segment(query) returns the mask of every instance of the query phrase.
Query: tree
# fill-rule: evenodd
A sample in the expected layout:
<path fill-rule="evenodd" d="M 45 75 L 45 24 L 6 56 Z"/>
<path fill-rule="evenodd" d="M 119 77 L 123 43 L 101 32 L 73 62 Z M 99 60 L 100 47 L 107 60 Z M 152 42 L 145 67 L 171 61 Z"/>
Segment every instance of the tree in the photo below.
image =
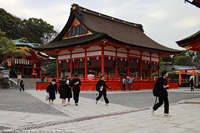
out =
<path fill-rule="evenodd" d="M 11 14 L 6 12 L 4 9 L 0 8 L 0 29 L 5 32 L 6 32 L 6 37 L 10 39 L 18 39 L 22 37 L 22 33 L 21 26 L 22 24 L 21 19 L 16 17 Z"/>
<path fill-rule="evenodd" d="M 6 57 L 14 56 L 19 55 L 24 53 L 24 52 L 23 50 L 19 50 L 16 46 L 15 48 L 15 44 L 12 40 L 5 37 L 6 33 L 1 31 L 1 28 L 0 30 L 0 63 L 2 63 Z"/>
<path fill-rule="evenodd" d="M 54 27 L 49 24 L 45 21 L 41 20 L 43 19 L 31 18 L 27 19 L 29 20 L 24 19 L 22 22 L 23 26 L 22 24 L 22 29 L 24 32 L 23 37 L 25 37 L 30 41 L 28 42 L 33 42 L 43 44 L 49 42 L 53 39 L 54 39 L 57 34 L 57 33 L 54 29 Z"/>
<path fill-rule="evenodd" d="M 27 21 L 26 19 L 22 20 L 19 18 L 11 14 L 6 12 L 4 9 L 0 8 L 0 29 L 5 32 L 6 32 L 6 37 L 10 39 L 19 39 L 23 37 L 27 38 L 29 42 L 38 43 L 42 44 L 47 43 L 51 41 L 55 38 L 58 33 L 55 31 L 53 26 L 49 24 L 45 21 L 41 19 L 33 18 L 29 18 Z"/>
<path fill-rule="evenodd" d="M 174 65 L 188 66 L 193 66 L 194 64 L 191 57 L 187 55 L 183 55 L 185 56 L 176 56 L 174 59 Z"/>
<path fill-rule="evenodd" d="M 51 78 L 55 78 L 57 74 L 57 64 L 55 63 L 51 63 L 48 67 L 47 69 L 43 74 L 47 76 L 50 76 Z"/>

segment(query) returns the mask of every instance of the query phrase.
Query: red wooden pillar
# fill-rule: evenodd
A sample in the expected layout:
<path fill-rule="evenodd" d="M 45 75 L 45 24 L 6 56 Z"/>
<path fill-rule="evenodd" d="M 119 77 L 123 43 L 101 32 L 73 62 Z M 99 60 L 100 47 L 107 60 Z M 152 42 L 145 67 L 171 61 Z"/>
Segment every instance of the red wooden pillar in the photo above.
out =
<path fill-rule="evenodd" d="M 96 76 L 100 76 L 98 74 L 98 67 L 96 71 Z"/>
<path fill-rule="evenodd" d="M 39 79 L 41 76 L 41 61 L 39 64 Z"/>
<path fill-rule="evenodd" d="M 73 77 L 73 66 L 72 53 L 72 49 L 70 52 L 70 79 L 74 78 Z"/>
<path fill-rule="evenodd" d="M 115 78 L 117 81 L 118 77 L 118 72 L 117 59 L 117 49 L 116 47 L 115 56 Z"/>
<path fill-rule="evenodd" d="M 87 74 L 88 76 L 87 71 L 87 48 L 85 48 L 85 80 L 87 80 Z"/>
<path fill-rule="evenodd" d="M 129 63 L 129 48 L 127 51 L 127 76 L 130 76 L 130 71 L 129 68 L 130 70 Z"/>
<path fill-rule="evenodd" d="M 59 80 L 59 65 L 58 54 L 57 55 L 57 83 Z"/>
<path fill-rule="evenodd" d="M 195 70 L 193 70 L 193 80 L 195 86 Z"/>
<path fill-rule="evenodd" d="M 102 50 L 101 63 L 101 72 L 103 76 L 104 74 L 104 46 L 102 44 Z"/>
<path fill-rule="evenodd" d="M 33 73 L 34 75 L 35 71 L 34 65 L 35 63 L 33 60 L 32 65 L 32 78 L 34 78 L 34 77 Z"/>
<path fill-rule="evenodd" d="M 140 77 L 142 81 L 142 74 L 143 76 L 142 71 L 143 73 L 142 68 L 142 52 L 141 52 L 140 65 Z"/>
<path fill-rule="evenodd" d="M 179 70 L 179 85 L 181 85 L 181 70 Z"/>
<path fill-rule="evenodd" d="M 150 63 L 149 70 L 149 79 L 153 78 L 152 77 L 152 69 L 151 56 L 151 52 L 150 55 L 150 61 L 149 65 Z"/>

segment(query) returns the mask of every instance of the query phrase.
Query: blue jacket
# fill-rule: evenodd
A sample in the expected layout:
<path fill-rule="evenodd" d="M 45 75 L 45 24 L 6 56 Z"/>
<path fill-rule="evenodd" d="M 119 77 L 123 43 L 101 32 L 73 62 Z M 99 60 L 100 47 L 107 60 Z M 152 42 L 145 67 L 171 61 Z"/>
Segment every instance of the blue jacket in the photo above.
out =
<path fill-rule="evenodd" d="M 123 79 L 122 82 L 122 84 L 126 84 L 126 79 Z"/>

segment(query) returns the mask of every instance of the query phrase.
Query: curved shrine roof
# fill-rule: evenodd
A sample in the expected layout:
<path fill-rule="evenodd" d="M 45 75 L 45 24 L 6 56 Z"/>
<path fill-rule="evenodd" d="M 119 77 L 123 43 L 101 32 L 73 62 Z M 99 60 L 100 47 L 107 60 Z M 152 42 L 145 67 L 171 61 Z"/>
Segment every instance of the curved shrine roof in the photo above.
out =
<path fill-rule="evenodd" d="M 151 50 L 164 53 L 177 53 L 181 51 L 175 49 L 169 48 L 158 43 L 153 40 L 146 35 L 145 36 L 143 28 L 141 24 L 132 23 L 122 20 L 115 18 L 99 13 L 93 11 L 74 4 L 75 5 L 72 5 L 70 16 L 65 26 L 58 36 L 51 42 L 47 44 L 36 47 L 35 48 L 35 49 L 42 50 L 49 50 L 68 47 L 80 45 L 85 44 L 103 39 L 107 39 L 117 43 L 129 46 L 135 48 L 142 49 Z M 91 33 L 85 36 L 81 36 L 72 38 L 63 39 L 66 35 L 75 19 L 77 19 L 80 24 Z"/>

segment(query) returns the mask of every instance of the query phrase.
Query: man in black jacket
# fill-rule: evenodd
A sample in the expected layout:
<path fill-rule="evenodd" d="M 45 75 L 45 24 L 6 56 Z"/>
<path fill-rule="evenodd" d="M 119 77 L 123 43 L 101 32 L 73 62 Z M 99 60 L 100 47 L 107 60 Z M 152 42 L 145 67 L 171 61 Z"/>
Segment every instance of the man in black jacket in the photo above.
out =
<path fill-rule="evenodd" d="M 70 86 L 73 86 L 73 97 L 75 102 L 75 106 L 78 106 L 79 98 L 80 89 L 81 81 L 78 77 L 78 74 L 74 74 L 74 78 L 71 82 Z"/>
<path fill-rule="evenodd" d="M 104 80 L 104 76 L 101 76 L 101 79 L 97 82 L 96 87 L 96 89 L 99 93 L 97 98 L 96 99 L 96 103 L 97 105 L 98 101 L 102 96 L 103 95 L 105 101 L 107 106 L 109 106 L 109 102 L 107 98 L 106 88 L 112 89 L 110 88 L 112 87 L 108 87 L 105 82 Z"/>
<path fill-rule="evenodd" d="M 169 106 L 168 97 L 168 93 L 166 89 L 170 88 L 169 87 L 167 84 L 167 80 L 166 78 L 168 75 L 167 71 L 164 71 L 160 74 L 162 74 L 162 77 L 158 78 L 154 86 L 157 90 L 158 88 L 158 92 L 159 102 L 157 104 L 156 103 L 152 109 L 152 113 L 153 115 L 155 110 L 156 111 L 163 103 L 164 101 L 164 114 L 165 116 L 169 116 Z"/>

